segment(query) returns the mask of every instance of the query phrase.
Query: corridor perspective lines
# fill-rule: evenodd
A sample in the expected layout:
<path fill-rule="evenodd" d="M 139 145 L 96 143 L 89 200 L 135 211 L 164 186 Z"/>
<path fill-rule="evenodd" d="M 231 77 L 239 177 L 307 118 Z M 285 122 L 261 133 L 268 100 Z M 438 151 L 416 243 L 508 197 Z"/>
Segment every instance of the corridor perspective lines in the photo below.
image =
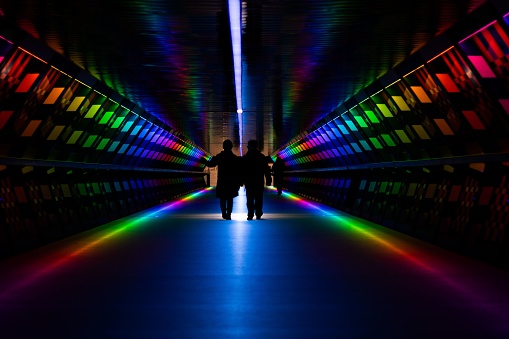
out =
<path fill-rule="evenodd" d="M 245 196 L 242 187 L 240 196 L 234 200 L 232 220 L 222 220 L 214 188 L 208 188 L 38 249 L 0 261 L 0 318 L 2 338 L 32 338 L 36 336 L 60 338 L 411 338 L 449 337 L 454 338 L 506 338 L 509 334 L 509 272 L 459 255 L 287 192 L 279 197 L 271 187 L 265 190 L 264 214 L 261 220 L 246 220 Z"/>

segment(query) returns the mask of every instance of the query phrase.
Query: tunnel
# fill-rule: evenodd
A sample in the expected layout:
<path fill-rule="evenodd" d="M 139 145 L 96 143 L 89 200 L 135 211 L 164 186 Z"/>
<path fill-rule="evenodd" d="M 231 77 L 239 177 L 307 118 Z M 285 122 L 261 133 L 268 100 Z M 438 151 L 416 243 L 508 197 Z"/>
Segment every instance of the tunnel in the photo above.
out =
<path fill-rule="evenodd" d="M 389 1 L 354 0 L 136 1 L 0 1 L 0 337 L 29 338 L 39 335 L 56 338 L 431 338 L 506 338 L 509 334 L 509 54 L 509 2 L 501 0 Z M 249 140 L 257 140 L 270 168 L 278 157 L 285 163 L 281 196 L 270 182 L 264 189 L 264 213 L 260 220 L 246 220 L 246 188 L 240 187 L 230 220 L 222 220 L 216 196 L 217 168 L 205 164 L 220 152 L 225 139 L 233 140 L 235 154 L 244 158 Z"/>

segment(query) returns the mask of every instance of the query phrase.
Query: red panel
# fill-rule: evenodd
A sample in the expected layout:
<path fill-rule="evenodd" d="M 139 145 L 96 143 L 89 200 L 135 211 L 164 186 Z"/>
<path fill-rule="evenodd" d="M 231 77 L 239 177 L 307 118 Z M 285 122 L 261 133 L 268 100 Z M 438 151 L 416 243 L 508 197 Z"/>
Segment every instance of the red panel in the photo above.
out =
<path fill-rule="evenodd" d="M 30 74 L 26 74 L 25 78 L 22 81 L 16 90 L 16 92 L 28 92 L 28 91 L 35 81 L 39 75 L 39 73 L 28 73 Z"/>
<path fill-rule="evenodd" d="M 436 74 L 436 75 L 448 92 L 460 92 L 460 91 L 454 82 L 449 75 L 450 74 Z"/>
<path fill-rule="evenodd" d="M 5 125 L 11 116 L 13 112 L 14 111 L 0 111 L 0 129 L 2 129 Z"/>
<path fill-rule="evenodd" d="M 485 127 L 480 120 L 474 111 L 462 111 L 463 114 L 473 128 L 478 130 L 482 129 L 483 131 L 485 128 Z"/>

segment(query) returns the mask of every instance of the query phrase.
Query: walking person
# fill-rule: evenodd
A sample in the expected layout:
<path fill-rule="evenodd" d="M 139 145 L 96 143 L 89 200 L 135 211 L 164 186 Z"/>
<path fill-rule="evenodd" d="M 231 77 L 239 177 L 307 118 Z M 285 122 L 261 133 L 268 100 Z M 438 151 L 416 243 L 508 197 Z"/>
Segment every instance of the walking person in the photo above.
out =
<path fill-rule="evenodd" d="M 276 156 L 276 160 L 272 166 L 272 171 L 274 179 L 274 185 L 277 189 L 278 195 L 282 195 L 283 174 L 283 173 L 285 169 L 285 165 L 284 161 L 279 157 L 281 156 Z"/>
<path fill-rule="evenodd" d="M 245 155 L 241 157 L 242 163 L 243 182 L 245 187 L 247 204 L 246 205 L 248 210 L 247 219 L 251 221 L 255 215 L 256 219 L 260 219 L 263 214 L 263 201 L 264 185 L 271 185 L 271 173 L 267 157 L 258 150 L 258 142 L 255 140 L 250 140 L 247 146 L 248 150 Z"/>
<path fill-rule="evenodd" d="M 233 145 L 232 141 L 227 139 L 223 143 L 223 150 L 215 156 L 209 161 L 205 160 L 205 164 L 209 167 L 213 167 L 218 166 L 218 172 L 216 190 L 216 197 L 220 199 L 220 206 L 223 219 L 230 220 L 233 206 L 233 198 L 237 197 L 241 182 L 240 177 L 240 157 L 236 155 L 232 152 Z"/>

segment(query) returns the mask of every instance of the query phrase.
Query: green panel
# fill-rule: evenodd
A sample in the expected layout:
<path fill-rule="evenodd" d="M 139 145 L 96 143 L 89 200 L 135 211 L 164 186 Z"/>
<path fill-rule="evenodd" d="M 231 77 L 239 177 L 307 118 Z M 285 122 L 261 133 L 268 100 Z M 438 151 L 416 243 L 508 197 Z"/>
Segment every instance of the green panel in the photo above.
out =
<path fill-rule="evenodd" d="M 359 125 L 359 126 L 363 128 L 367 128 L 368 126 L 364 120 L 361 116 L 354 116 L 354 117 Z"/>
<path fill-rule="evenodd" d="M 106 146 L 110 140 L 109 138 L 104 138 L 104 140 L 103 138 L 99 144 L 96 149 L 99 150 L 103 150 Z"/>
<path fill-rule="evenodd" d="M 383 149 L 383 147 L 378 140 L 379 139 L 373 138 L 369 138 L 369 139 L 373 144 L 376 149 Z"/>
<path fill-rule="evenodd" d="M 98 135 L 90 135 L 87 139 L 84 145 L 82 146 L 85 148 L 91 147 L 91 146 L 94 142 L 97 139 Z"/>
<path fill-rule="evenodd" d="M 391 137 L 387 134 L 381 134 L 382 137 L 388 146 L 396 146 L 396 145 Z"/>
<path fill-rule="evenodd" d="M 105 112 L 104 116 L 102 118 L 99 122 L 99 124 L 107 124 L 111 117 L 113 116 L 114 112 Z"/>
<path fill-rule="evenodd" d="M 372 123 L 380 123 L 380 122 L 373 111 L 365 111 L 366 114 Z"/>
<path fill-rule="evenodd" d="M 123 121 L 124 121 L 125 117 L 117 117 L 115 120 L 115 121 L 111 127 L 111 128 L 116 129 L 120 126 Z"/>

